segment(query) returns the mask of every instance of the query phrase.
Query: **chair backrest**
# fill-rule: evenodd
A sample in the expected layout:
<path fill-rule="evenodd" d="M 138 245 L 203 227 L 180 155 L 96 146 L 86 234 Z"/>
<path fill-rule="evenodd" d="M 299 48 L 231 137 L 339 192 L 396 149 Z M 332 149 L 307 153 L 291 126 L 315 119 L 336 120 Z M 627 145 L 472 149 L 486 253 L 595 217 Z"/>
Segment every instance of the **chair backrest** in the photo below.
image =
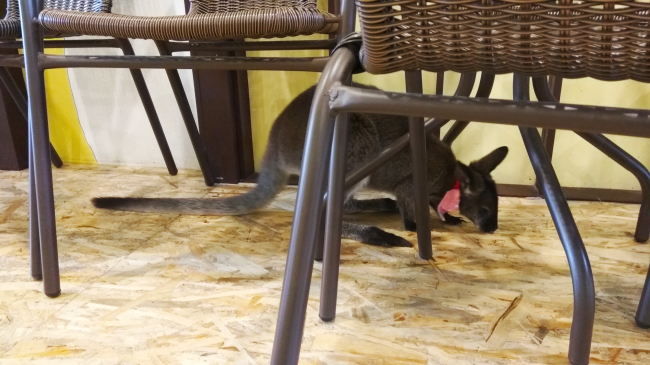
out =
<path fill-rule="evenodd" d="M 190 0 L 191 7 L 189 14 L 196 14 L 225 13 L 247 10 L 267 9 L 272 8 L 287 7 L 312 8 L 316 11 L 317 7 L 316 0 Z"/>
<path fill-rule="evenodd" d="M 190 14 L 201 14 L 230 12 L 234 12 L 248 10 L 267 9 L 271 8 L 286 7 L 310 8 L 317 9 L 317 5 L 316 0 L 190 0 L 191 6 Z"/>
<path fill-rule="evenodd" d="M 438 0 L 433 1 L 411 0 L 356 0 L 363 38 L 362 62 L 367 71 L 373 73 L 386 73 L 403 70 L 414 70 L 471 72 L 484 71 L 496 74 L 516 72 L 531 76 L 554 75 L 568 78 L 591 77 L 603 80 L 633 79 L 650 83 L 650 4 L 629 0 Z"/>
<path fill-rule="evenodd" d="M 45 9 L 69 10 L 74 11 L 95 12 L 99 12 L 110 13 L 112 6 L 112 0 L 45 0 Z"/>

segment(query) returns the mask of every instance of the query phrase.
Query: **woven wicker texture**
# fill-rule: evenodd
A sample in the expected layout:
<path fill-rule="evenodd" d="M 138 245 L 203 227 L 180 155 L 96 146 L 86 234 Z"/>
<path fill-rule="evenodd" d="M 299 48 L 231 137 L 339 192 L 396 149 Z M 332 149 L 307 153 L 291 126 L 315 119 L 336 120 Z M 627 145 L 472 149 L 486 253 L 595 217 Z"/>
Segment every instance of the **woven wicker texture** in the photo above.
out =
<path fill-rule="evenodd" d="M 95 12 L 99 12 L 110 13 L 112 6 L 112 0 L 45 0 L 45 8 L 48 9 L 69 10 L 72 11 Z"/>
<path fill-rule="evenodd" d="M 48 30 L 59 33 L 163 40 L 189 40 L 212 39 L 231 37 L 273 37 L 321 33 L 329 34 L 336 30 L 336 16 L 319 11 L 314 0 L 194 0 L 189 15 L 150 17 L 51 9 L 44 10 L 39 17 L 41 24 Z"/>
<path fill-rule="evenodd" d="M 12 39 L 19 38 L 21 34 L 20 14 L 19 13 L 18 0 L 8 0 L 7 3 L 6 14 L 4 19 L 0 20 L 0 39 Z"/>
<path fill-rule="evenodd" d="M 603 80 L 633 79 L 650 83 L 650 46 L 648 42 L 650 14 L 650 4 L 623 0 L 450 0 L 428 1 L 400 0 L 356 0 L 361 24 L 363 40 L 362 60 L 367 72 L 378 74 L 402 70 L 455 71 L 460 72 L 485 71 L 497 74 L 516 72 L 532 76 L 553 75 L 569 78 L 591 77 Z"/>

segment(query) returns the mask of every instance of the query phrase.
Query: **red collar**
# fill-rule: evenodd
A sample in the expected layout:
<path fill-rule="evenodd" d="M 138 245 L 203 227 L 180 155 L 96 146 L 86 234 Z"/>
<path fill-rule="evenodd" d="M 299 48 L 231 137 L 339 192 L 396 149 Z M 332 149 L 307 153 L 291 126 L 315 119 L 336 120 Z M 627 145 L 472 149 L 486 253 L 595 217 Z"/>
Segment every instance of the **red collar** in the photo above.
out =
<path fill-rule="evenodd" d="M 457 180 L 455 184 L 453 189 L 451 190 L 458 189 L 459 191 L 460 187 L 460 182 Z"/>

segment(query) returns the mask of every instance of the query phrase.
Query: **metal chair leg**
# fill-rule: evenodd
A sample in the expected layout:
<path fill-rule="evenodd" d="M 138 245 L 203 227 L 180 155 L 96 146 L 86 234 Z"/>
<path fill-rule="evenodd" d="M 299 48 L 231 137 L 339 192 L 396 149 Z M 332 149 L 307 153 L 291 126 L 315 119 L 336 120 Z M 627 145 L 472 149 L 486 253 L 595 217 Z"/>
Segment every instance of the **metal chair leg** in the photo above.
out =
<path fill-rule="evenodd" d="M 179 75 L 178 70 L 166 70 L 167 75 L 176 99 L 189 135 L 191 142 L 205 180 L 206 185 L 211 186 L 215 185 L 215 179 L 210 168 L 207 155 L 207 151 L 198 129 Z M 171 55 L 165 42 L 161 41 L 155 41 L 157 47 L 161 55 L 166 56 Z"/>
<path fill-rule="evenodd" d="M 29 184 L 28 188 L 29 220 L 29 240 L 31 277 L 39 281 L 43 279 L 42 270 L 41 249 L 39 233 L 38 210 L 36 193 L 37 195 L 34 172 L 34 153 L 32 145 L 33 141 L 30 128 L 28 128 L 28 166 Z"/>
<path fill-rule="evenodd" d="M 613 142 L 601 134 L 591 133 L 577 133 L 577 134 L 635 176 L 638 180 L 641 186 L 642 194 L 642 200 L 634 237 L 637 242 L 643 243 L 647 242 L 650 236 L 650 173 L 644 165 Z"/>
<path fill-rule="evenodd" d="M 311 109 L 301 170 L 301 175 L 288 254 L 271 362 L 272 365 L 294 365 L 298 363 L 313 265 L 314 243 L 316 236 L 315 227 L 320 212 L 313 207 L 319 207 L 323 197 L 323 177 L 326 173 L 328 152 L 331 144 L 334 126 L 330 119 L 329 100 L 328 91 L 335 82 L 340 82 L 347 79 L 357 61 L 355 53 L 343 46 L 335 51 L 323 72 L 317 87 Z"/>
<path fill-rule="evenodd" d="M 650 237 L 650 173 L 644 165 L 613 142 L 601 134 L 576 132 L 580 137 L 584 139 L 635 176 L 640 184 L 642 192 L 642 201 L 634 237 L 637 242 L 646 242 Z M 545 101 L 558 102 L 557 97 L 552 93 L 548 82 L 545 77 L 533 78 L 533 84 L 536 95 L 540 101 Z"/>
<path fill-rule="evenodd" d="M 481 75 L 479 86 L 475 97 L 480 98 L 485 98 L 489 97 L 493 88 L 494 83 L 495 79 L 495 75 L 483 72 Z M 456 121 L 444 136 L 442 140 L 444 144 L 451 145 L 457 138 L 465 129 L 469 125 L 469 121 Z"/>
<path fill-rule="evenodd" d="M 27 106 L 27 100 L 25 96 L 18 86 L 6 67 L 0 67 L 0 80 L 10 94 L 12 98 L 16 104 L 19 110 L 24 117 L 26 122 L 28 117 Z M 54 147 L 50 143 L 50 147 L 51 161 L 54 166 L 58 168 L 62 167 L 63 163 L 60 157 Z"/>
<path fill-rule="evenodd" d="M 574 303 L 573 322 L 572 322 L 568 357 L 571 363 L 575 365 L 589 364 L 589 358 L 595 313 L 595 294 L 593 278 L 587 253 L 565 197 L 537 129 L 520 127 L 521 134 L 541 188 L 567 256 L 573 283 Z M 528 100 L 528 91 L 529 79 L 515 74 L 514 90 L 515 100 Z"/>
<path fill-rule="evenodd" d="M 327 173 L 322 176 L 322 182 L 323 196 L 326 198 L 320 203 L 319 211 L 317 231 L 315 243 L 314 256 L 314 261 L 323 262 L 325 242 L 326 236 L 326 219 L 328 207 L 327 200 L 328 180 L 329 174 Z M 330 158 L 328 155 L 327 159 L 326 166 L 330 166 Z"/>
<path fill-rule="evenodd" d="M 320 210 L 320 214 L 319 214 L 317 231 L 315 244 L 314 255 L 314 261 L 319 262 L 323 261 L 324 254 L 325 236 L 326 238 L 325 231 L 326 221 L 325 223 L 326 212 L 325 214 L 327 208 L 324 205 Z"/>
<path fill-rule="evenodd" d="M 325 234 L 325 246 L 322 273 L 320 308 L 319 315 L 324 322 L 332 322 L 336 315 L 336 305 L 338 285 L 340 258 L 342 223 L 345 195 L 346 161 L 347 134 L 349 123 L 349 113 L 340 113 L 336 119 L 332 146 L 329 179 L 326 223 Z"/>
<path fill-rule="evenodd" d="M 149 91 L 142 73 L 141 69 L 130 69 L 130 72 L 150 123 L 154 134 L 160 149 L 167 168 L 170 175 L 175 176 L 178 172 L 178 171 L 162 127 L 159 118 Z M 135 55 L 134 51 L 130 42 L 126 39 L 116 39 L 119 44 L 123 54 L 131 56 Z"/>
<path fill-rule="evenodd" d="M 44 71 L 38 68 L 38 55 L 43 52 L 43 37 L 41 28 L 36 21 L 39 10 L 36 1 L 21 0 L 20 4 L 25 60 L 25 69 L 29 101 L 29 126 L 33 143 L 33 168 L 36 191 L 39 233 L 41 252 L 43 281 L 45 294 L 50 297 L 56 297 L 61 293 L 60 284 L 57 245 L 54 199 L 50 159 L 49 135 L 45 92 Z"/>
<path fill-rule="evenodd" d="M 642 192 L 642 200 L 634 238 L 638 242 L 647 242 L 650 236 L 650 173 L 646 167 L 640 162 L 630 155 L 617 145 L 601 134 L 593 133 L 581 133 L 575 132 L 581 137 L 605 154 L 634 175 L 638 180 L 641 186 Z M 644 328 L 650 328 L 650 270 L 649 270 L 639 303 L 635 319 L 638 326 Z M 537 96 L 540 101 L 557 101 L 556 94 L 552 93 L 550 87 L 546 78 L 533 78 L 533 83 Z"/>
<path fill-rule="evenodd" d="M 426 138 L 423 118 L 409 117 L 409 128 L 411 151 L 414 190 L 415 208 L 415 217 L 418 242 L 419 254 L 422 259 L 427 260 L 433 257 L 432 247 L 429 209 L 428 198 L 428 188 Z M 406 92 L 422 94 L 422 76 L 421 71 L 406 71 Z"/>
<path fill-rule="evenodd" d="M 650 328 L 650 268 L 649 268 L 645 283 L 643 288 L 642 293 L 635 318 L 636 324 L 640 327 L 646 329 Z"/>

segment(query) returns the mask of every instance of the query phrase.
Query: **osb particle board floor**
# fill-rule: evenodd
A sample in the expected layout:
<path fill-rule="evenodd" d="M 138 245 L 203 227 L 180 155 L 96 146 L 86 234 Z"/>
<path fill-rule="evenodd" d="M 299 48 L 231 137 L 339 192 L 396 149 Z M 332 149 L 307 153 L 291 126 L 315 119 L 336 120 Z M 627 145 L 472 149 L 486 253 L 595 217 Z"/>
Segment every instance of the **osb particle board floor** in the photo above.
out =
<path fill-rule="evenodd" d="M 27 241 L 26 172 L 0 172 L 0 364 L 268 364 L 273 337 L 292 216 L 294 189 L 288 189 L 265 212 L 239 217 L 204 217 L 96 211 L 89 203 L 91 197 L 105 195 L 192 197 L 233 195 L 247 190 L 249 186 L 205 187 L 198 172 L 184 171 L 172 178 L 159 168 L 68 166 L 54 171 L 63 295 L 53 300 L 42 295 L 40 284 L 29 277 Z M 565 364 L 572 309 L 571 282 L 564 254 L 544 202 L 530 199 L 501 199 L 500 228 L 494 235 L 479 234 L 473 226 L 445 227 L 433 220 L 436 267 L 417 259 L 414 248 L 385 249 L 343 241 L 338 317 L 333 324 L 324 324 L 317 318 L 321 264 L 315 265 L 300 364 Z M 650 246 L 635 243 L 632 238 L 638 206 L 616 204 L 571 202 L 593 265 L 597 291 L 597 311 L 592 350 L 592 364 L 646 364 L 650 362 L 650 332 L 635 327 L 633 317 L 650 259 Z M 372 222 L 415 243 L 415 235 L 400 231 L 400 217 L 390 214 L 355 215 L 357 221 Z"/>

